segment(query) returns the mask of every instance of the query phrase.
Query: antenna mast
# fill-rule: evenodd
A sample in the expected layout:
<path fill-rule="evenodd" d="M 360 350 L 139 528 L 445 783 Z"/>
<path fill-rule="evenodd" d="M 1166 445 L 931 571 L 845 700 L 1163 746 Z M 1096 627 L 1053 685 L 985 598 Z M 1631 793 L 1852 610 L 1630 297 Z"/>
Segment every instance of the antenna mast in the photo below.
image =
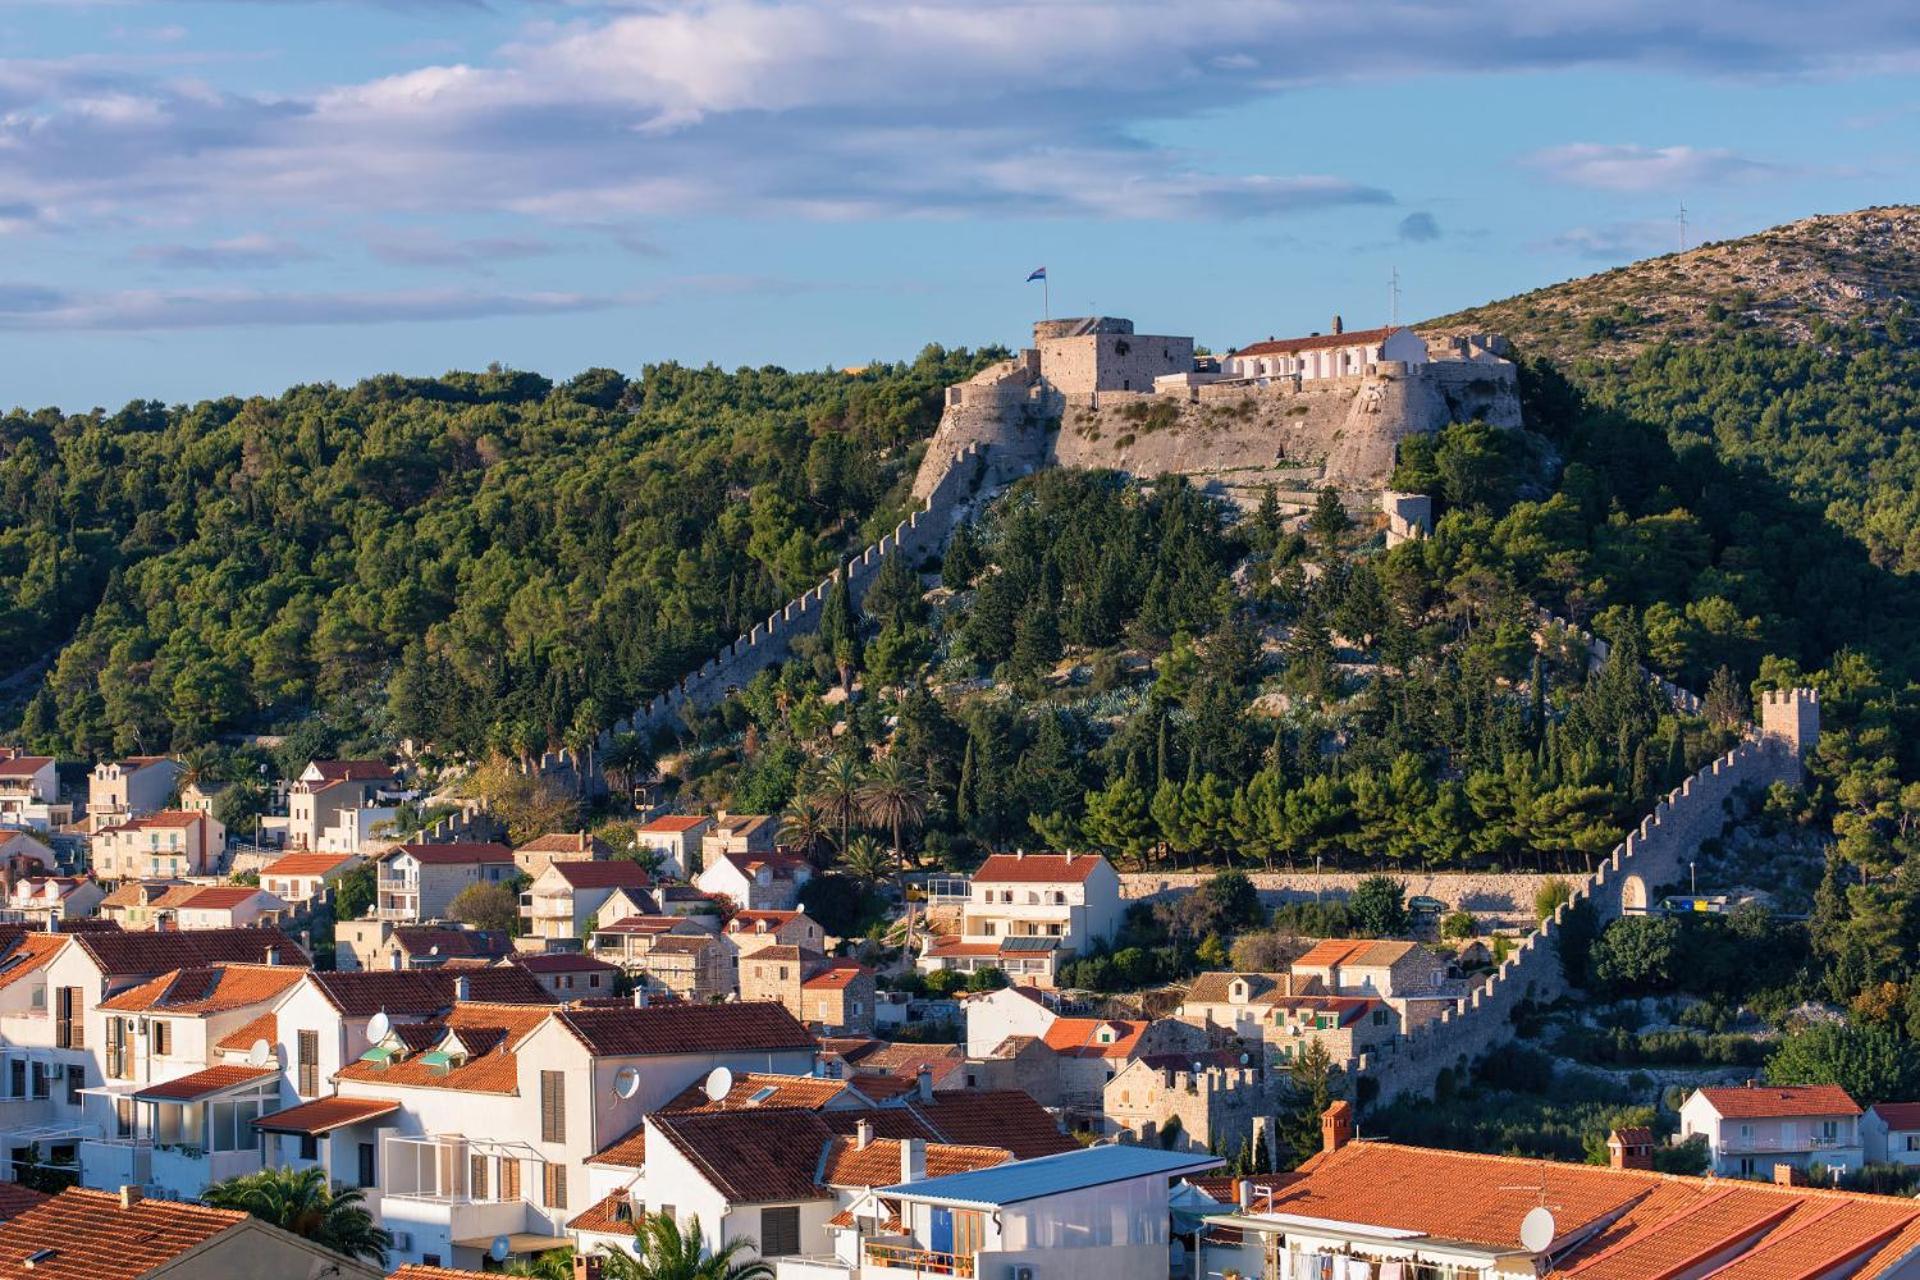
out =
<path fill-rule="evenodd" d="M 1390 329 L 1398 327 L 1398 309 L 1401 291 L 1397 266 L 1391 268 L 1390 281 Z"/>
<path fill-rule="evenodd" d="M 1687 212 L 1683 201 L 1679 206 L 1677 218 L 1678 228 L 1679 252 L 1685 252 L 1687 245 Z"/>

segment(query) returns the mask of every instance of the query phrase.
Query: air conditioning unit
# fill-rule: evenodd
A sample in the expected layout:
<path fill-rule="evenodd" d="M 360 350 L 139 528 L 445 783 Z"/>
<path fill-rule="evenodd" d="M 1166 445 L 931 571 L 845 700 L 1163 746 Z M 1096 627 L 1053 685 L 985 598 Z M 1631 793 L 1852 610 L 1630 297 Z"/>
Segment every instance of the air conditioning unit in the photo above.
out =
<path fill-rule="evenodd" d="M 1010 1264 L 1008 1268 L 1009 1280 L 1034 1280 L 1035 1274 L 1035 1268 L 1029 1264 Z"/>

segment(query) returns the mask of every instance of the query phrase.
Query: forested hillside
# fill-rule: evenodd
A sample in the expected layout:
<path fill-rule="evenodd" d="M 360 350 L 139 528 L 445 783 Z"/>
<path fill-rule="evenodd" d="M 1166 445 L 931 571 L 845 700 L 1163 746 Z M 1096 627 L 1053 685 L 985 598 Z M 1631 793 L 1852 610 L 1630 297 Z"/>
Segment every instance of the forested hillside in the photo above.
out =
<path fill-rule="evenodd" d="M 68 755 L 190 748 L 228 730 L 281 728 L 316 715 L 336 739 L 376 748 L 408 735 L 461 751 L 542 749 L 606 725 L 792 595 L 903 510 L 910 452 L 937 420 L 940 390 L 991 356 L 930 347 L 911 365 L 877 365 L 857 374 L 649 367 L 636 381 L 596 369 L 561 384 L 514 370 L 297 387 L 276 398 L 228 399 L 179 408 L 138 402 L 113 415 L 14 412 L 0 419 L 0 575 L 11 587 L 0 605 L 0 680 L 50 655 L 44 682 L 16 681 L 10 712 L 26 742 Z"/>

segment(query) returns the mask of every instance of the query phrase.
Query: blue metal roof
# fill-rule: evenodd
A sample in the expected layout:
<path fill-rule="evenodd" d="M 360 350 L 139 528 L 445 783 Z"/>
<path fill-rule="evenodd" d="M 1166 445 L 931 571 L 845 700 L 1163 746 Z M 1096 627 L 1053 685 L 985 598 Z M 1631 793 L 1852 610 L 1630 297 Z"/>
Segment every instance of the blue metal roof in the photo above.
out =
<path fill-rule="evenodd" d="M 1210 1155 L 1179 1153 L 1138 1146 L 1104 1145 L 883 1188 L 884 1194 L 990 1206 L 1001 1206 L 1135 1178 L 1158 1176 L 1169 1178 L 1191 1174 L 1222 1166 L 1225 1161 Z"/>

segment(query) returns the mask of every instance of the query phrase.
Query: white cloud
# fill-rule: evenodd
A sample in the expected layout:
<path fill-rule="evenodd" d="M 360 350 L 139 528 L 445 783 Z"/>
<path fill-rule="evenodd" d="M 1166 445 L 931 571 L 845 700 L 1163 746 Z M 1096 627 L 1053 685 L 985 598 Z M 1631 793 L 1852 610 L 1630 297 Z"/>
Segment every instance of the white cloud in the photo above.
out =
<path fill-rule="evenodd" d="M 1762 178 L 1786 172 L 1783 166 L 1740 155 L 1728 149 L 1675 146 L 1656 148 L 1627 144 L 1574 143 L 1532 152 L 1522 162 L 1556 182 L 1591 189 L 1625 192 L 1673 191 Z"/>
<path fill-rule="evenodd" d="M 1658 220 L 1632 220 L 1572 228 L 1529 246 L 1537 252 L 1567 254 L 1594 261 L 1623 262 L 1675 250 L 1678 246 L 1678 224 Z"/>

